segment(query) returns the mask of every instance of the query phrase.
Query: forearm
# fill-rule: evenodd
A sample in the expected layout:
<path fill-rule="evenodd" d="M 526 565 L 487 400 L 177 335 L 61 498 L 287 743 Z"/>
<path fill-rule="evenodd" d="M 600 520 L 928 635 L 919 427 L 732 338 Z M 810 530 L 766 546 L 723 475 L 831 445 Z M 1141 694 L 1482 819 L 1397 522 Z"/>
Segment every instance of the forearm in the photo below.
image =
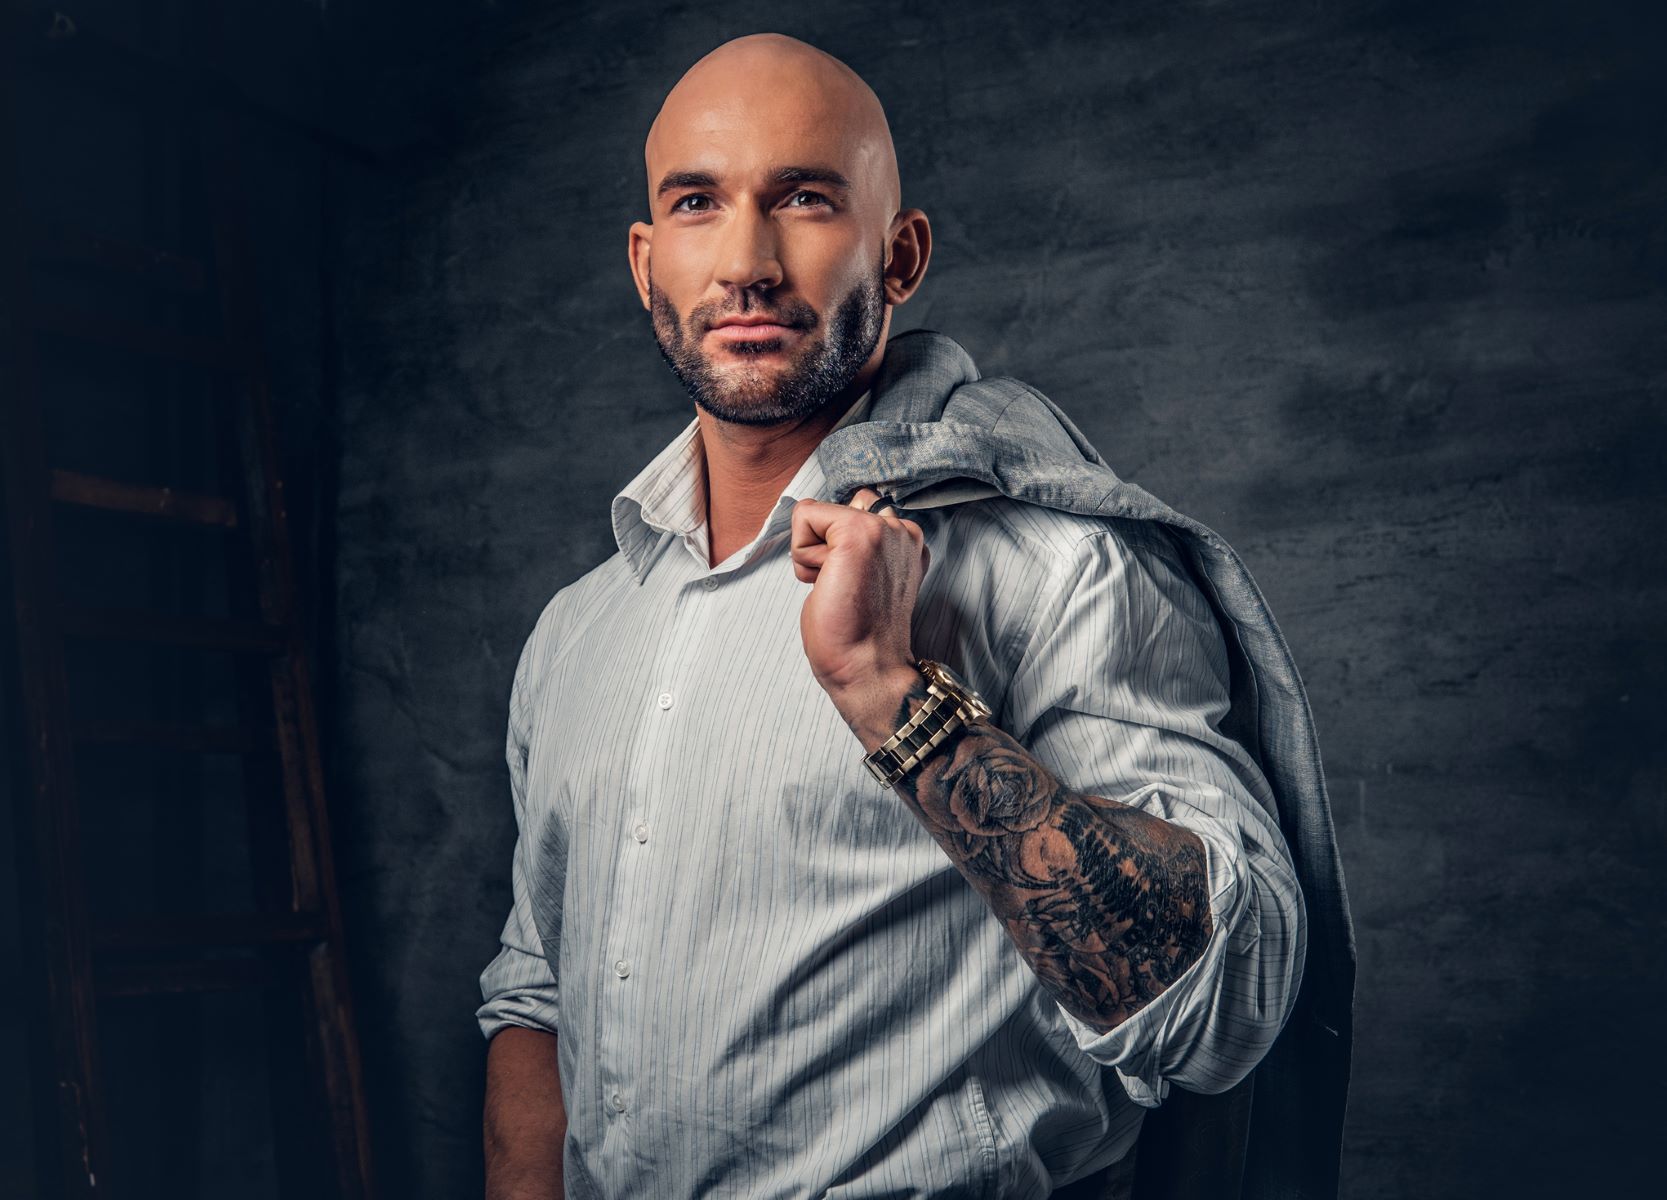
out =
<path fill-rule="evenodd" d="M 954 731 L 922 764 L 895 783 L 894 789 L 990 907 L 1036 974 L 1065 1009 L 1100 1032 L 1112 1029 L 1155 998 L 1196 961 L 1209 941 L 1212 925 L 1206 857 L 1202 841 L 1193 832 L 1114 800 L 1075 791 L 1062 783 L 1007 733 L 985 720 Z M 833 699 L 866 751 L 874 750 L 926 700 L 926 683 L 912 667 Z"/>
<path fill-rule="evenodd" d="M 485 1155 L 485 1200 L 563 1200 L 565 1194 L 562 1175 L 563 1149 L 567 1120 L 559 1077 L 556 1035 L 511 1025 L 495 1033 L 488 1045 L 483 1131 Z"/>

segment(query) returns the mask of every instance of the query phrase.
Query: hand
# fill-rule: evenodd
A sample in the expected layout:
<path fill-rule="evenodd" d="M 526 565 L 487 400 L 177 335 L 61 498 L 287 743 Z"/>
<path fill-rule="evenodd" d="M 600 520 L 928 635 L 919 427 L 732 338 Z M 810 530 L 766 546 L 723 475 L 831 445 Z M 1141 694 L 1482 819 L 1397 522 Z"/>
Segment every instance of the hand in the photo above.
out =
<path fill-rule="evenodd" d="M 873 514 L 865 510 L 879 495 L 873 488 L 861 488 L 845 506 L 818 500 L 798 500 L 792 512 L 791 557 L 797 579 L 813 585 L 801 612 L 801 632 L 807 657 L 817 681 L 836 699 L 904 672 L 915 673 L 910 626 L 919 589 L 931 558 L 921 526 L 888 510 Z"/>

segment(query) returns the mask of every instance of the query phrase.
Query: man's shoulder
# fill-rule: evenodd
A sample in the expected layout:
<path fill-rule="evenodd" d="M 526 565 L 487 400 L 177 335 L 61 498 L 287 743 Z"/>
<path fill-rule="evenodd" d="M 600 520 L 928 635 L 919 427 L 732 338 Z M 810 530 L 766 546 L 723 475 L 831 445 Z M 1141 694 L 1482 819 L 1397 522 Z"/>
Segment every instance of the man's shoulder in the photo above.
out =
<path fill-rule="evenodd" d="M 616 550 L 614 554 L 558 589 L 544 604 L 526 640 L 523 656 L 547 661 L 570 637 L 575 630 L 583 627 L 598 613 L 606 610 L 622 590 L 636 582 L 628 560 L 622 552 Z"/>
<path fill-rule="evenodd" d="M 968 550 L 985 554 L 1002 553 L 1028 563 L 1036 570 L 1050 573 L 1067 568 L 1100 545 L 1129 558 L 1155 553 L 1167 558 L 1176 554 L 1172 537 L 1159 522 L 1133 518 L 1080 513 L 1001 495 L 965 502 L 939 510 L 941 527 L 963 542 Z"/>

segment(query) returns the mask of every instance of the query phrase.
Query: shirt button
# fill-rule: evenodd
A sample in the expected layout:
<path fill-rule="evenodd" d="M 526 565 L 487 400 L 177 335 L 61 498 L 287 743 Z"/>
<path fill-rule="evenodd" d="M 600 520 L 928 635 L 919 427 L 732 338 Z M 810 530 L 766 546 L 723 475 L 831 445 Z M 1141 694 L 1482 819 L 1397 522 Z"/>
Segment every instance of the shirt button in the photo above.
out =
<path fill-rule="evenodd" d="M 647 823 L 639 821 L 633 828 L 632 832 L 635 839 L 640 843 L 644 843 L 648 840 L 649 832 Z"/>
<path fill-rule="evenodd" d="M 673 703 L 672 693 L 664 692 L 659 695 L 657 700 L 659 708 L 663 710 L 669 709 Z"/>
<path fill-rule="evenodd" d="M 614 1110 L 622 1113 L 625 1109 L 625 1100 L 622 1094 L 615 1092 L 611 1098 L 611 1104 Z"/>
<path fill-rule="evenodd" d="M 614 962 L 614 970 L 617 976 L 622 979 L 627 978 L 630 973 L 630 966 L 626 960 L 621 959 Z"/>
<path fill-rule="evenodd" d="M 709 576 L 703 579 L 702 584 L 703 588 L 710 591 L 717 587 L 717 581 L 715 577 Z"/>

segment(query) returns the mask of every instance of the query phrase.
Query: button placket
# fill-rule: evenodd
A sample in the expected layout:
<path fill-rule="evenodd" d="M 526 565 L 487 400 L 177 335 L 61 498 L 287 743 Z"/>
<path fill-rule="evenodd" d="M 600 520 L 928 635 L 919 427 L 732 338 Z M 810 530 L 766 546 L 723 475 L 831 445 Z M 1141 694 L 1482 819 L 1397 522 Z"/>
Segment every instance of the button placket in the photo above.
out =
<path fill-rule="evenodd" d="M 640 1019 L 641 989 L 624 983 L 634 969 L 633 952 L 641 949 L 642 870 L 648 867 L 645 844 L 660 781 L 658 764 L 665 756 L 666 739 L 674 735 L 674 701 L 687 698 L 677 693 L 677 681 L 687 678 L 685 664 L 691 652 L 687 630 L 692 613 L 685 611 L 685 601 L 691 597 L 687 573 L 663 598 L 661 637 L 647 677 L 651 700 L 641 710 L 637 734 L 640 753 L 634 756 L 627 780 L 632 806 L 622 814 L 629 837 L 621 830 L 618 858 L 599 941 L 614 951 L 615 958 L 601 960 L 600 971 L 612 974 L 617 985 L 596 999 L 597 1075 L 604 1109 L 612 1115 L 627 1111 L 623 1086 L 629 1082 L 622 1068 L 630 1059 L 628 1038 Z M 658 565 L 659 570 L 671 569 L 674 560 L 666 557 Z"/>

